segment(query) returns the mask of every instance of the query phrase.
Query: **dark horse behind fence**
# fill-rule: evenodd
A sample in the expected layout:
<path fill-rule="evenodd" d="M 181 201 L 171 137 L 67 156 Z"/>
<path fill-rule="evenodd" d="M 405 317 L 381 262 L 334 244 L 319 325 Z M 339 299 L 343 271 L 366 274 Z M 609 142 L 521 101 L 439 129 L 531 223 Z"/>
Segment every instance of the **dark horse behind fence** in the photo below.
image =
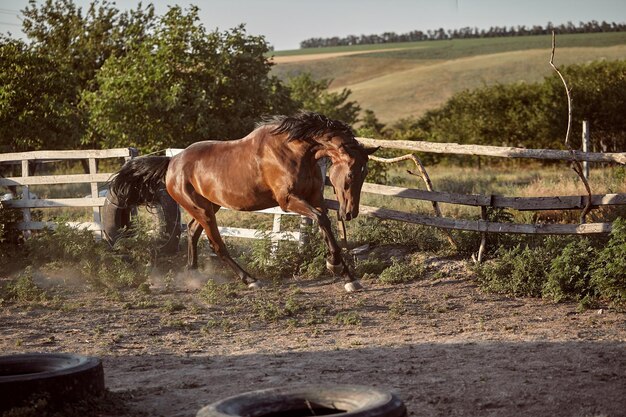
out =
<path fill-rule="evenodd" d="M 344 278 L 346 291 L 354 291 L 361 288 L 341 256 L 341 251 L 332 232 L 323 197 L 321 173 L 316 161 L 327 156 L 331 161 L 329 176 L 339 202 L 341 219 L 350 220 L 358 215 L 361 188 L 367 173 L 368 155 L 377 149 L 365 149 L 356 139 L 348 124 L 315 113 L 303 112 L 293 116 L 278 116 L 260 123 L 255 130 L 242 139 L 230 141 L 202 141 L 193 144 L 174 157 L 151 156 L 133 159 L 123 166 L 110 183 L 111 194 L 116 196 L 121 207 L 150 203 L 164 183 L 168 192 L 192 217 L 188 233 L 189 250 L 188 267 L 197 268 L 197 243 L 203 229 L 215 253 L 250 287 L 258 287 L 259 283 L 238 265 L 230 256 L 219 234 L 215 213 L 222 207 L 244 211 L 254 211 L 279 206 L 284 210 L 294 212 L 317 221 L 329 250 L 326 264 L 330 271 Z"/>

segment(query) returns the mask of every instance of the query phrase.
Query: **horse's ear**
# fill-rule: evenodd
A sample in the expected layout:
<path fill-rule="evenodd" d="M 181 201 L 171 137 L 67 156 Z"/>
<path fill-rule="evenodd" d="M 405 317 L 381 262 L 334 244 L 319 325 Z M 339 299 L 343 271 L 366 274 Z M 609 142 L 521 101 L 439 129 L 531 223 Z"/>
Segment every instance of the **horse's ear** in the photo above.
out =
<path fill-rule="evenodd" d="M 381 146 L 376 146 L 378 147 L 366 148 L 365 147 L 365 152 L 367 155 L 371 155 L 372 154 L 381 148 L 379 147 Z"/>

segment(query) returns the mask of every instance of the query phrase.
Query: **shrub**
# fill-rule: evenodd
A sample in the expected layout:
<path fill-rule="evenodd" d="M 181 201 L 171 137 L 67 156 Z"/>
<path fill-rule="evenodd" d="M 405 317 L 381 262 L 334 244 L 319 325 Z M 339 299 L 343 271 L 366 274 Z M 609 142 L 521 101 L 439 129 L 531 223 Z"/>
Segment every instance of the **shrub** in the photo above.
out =
<path fill-rule="evenodd" d="M 278 279 L 287 277 L 300 276 L 315 278 L 323 274 L 325 270 L 325 259 L 326 247 L 319 233 L 313 233 L 310 228 L 308 241 L 300 245 L 294 242 L 284 242 L 277 243 L 272 241 L 269 233 L 265 232 L 262 239 L 255 240 L 252 246 L 252 251 L 243 254 L 241 259 L 256 277 Z"/>
<path fill-rule="evenodd" d="M 45 291 L 40 288 L 34 283 L 33 276 L 33 272 L 31 267 L 26 267 L 25 269 L 17 278 L 0 289 L 0 306 L 3 300 L 27 303 L 38 303 L 46 301 L 48 297 Z"/>
<path fill-rule="evenodd" d="M 0 201 L 0 260 L 4 264 L 9 260 L 14 257 L 15 245 L 20 239 L 20 232 L 12 226 L 23 218 L 20 210 L 10 209 L 4 208 Z"/>
<path fill-rule="evenodd" d="M 422 251 L 438 251 L 448 245 L 440 232 L 431 227 L 389 220 L 382 220 L 370 217 L 360 217 L 351 223 L 349 232 L 350 238 L 358 244 L 399 244 L 410 245 Z"/>
<path fill-rule="evenodd" d="M 497 258 L 490 262 L 480 265 L 476 269 L 478 282 L 484 290 L 518 296 L 528 296 L 539 297 L 542 293 L 542 288 L 546 278 L 547 269 L 550 263 L 550 254 L 546 247 L 538 247 L 534 248 L 518 245 L 511 249 L 500 248 L 496 253 Z"/>
<path fill-rule="evenodd" d="M 624 304 L 626 301 L 626 219 L 619 218 L 613 222 L 613 228 L 608 242 L 598 253 L 597 258 L 592 262 L 591 283 L 597 290 L 599 295 L 617 304 Z"/>
<path fill-rule="evenodd" d="M 84 275 L 86 280 L 97 288 L 106 289 L 135 288 L 146 282 L 149 272 L 149 267 L 154 255 L 150 248 L 156 247 L 154 239 L 149 233 L 149 228 L 140 220 L 135 220 L 133 224 L 134 232 L 126 234 L 119 239 L 112 250 L 105 241 L 96 241 L 90 231 L 71 227 L 60 222 L 54 230 L 47 229 L 35 235 L 30 239 L 26 241 L 25 248 L 30 258 L 34 260 L 34 266 L 51 265 L 77 268 Z"/>
<path fill-rule="evenodd" d="M 400 260 L 397 258 L 392 258 L 392 264 L 382 272 L 379 277 L 379 281 L 386 284 L 396 284 L 408 282 L 422 278 L 425 269 L 423 264 L 418 264 L 405 260 Z"/>
<path fill-rule="evenodd" d="M 564 300 L 573 300 L 578 301 L 593 295 L 593 289 L 590 281 L 591 273 L 591 260 L 594 258 L 595 250 L 588 239 L 580 239 L 567 244 L 559 255 L 552 260 L 542 291 L 543 296 L 551 298 L 557 302 Z"/>

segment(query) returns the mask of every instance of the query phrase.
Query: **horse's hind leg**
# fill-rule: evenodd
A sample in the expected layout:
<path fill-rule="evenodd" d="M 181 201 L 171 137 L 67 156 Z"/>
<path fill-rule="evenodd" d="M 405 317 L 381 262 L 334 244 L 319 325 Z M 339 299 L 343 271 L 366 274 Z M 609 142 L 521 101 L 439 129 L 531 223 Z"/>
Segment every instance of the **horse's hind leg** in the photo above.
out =
<path fill-rule="evenodd" d="M 213 204 L 190 187 L 191 189 L 186 191 L 184 201 L 178 201 L 196 221 L 199 224 L 198 229 L 203 228 L 209 241 L 211 247 L 216 254 L 223 261 L 233 270 L 242 281 L 252 288 L 257 288 L 261 286 L 257 280 L 253 278 L 234 261 L 230 255 L 220 235 L 215 216 L 216 207 L 220 207 Z M 192 239 L 197 233 L 199 238 L 200 232 L 193 232 Z M 194 243 L 197 245 L 197 238 Z"/>
<path fill-rule="evenodd" d="M 193 219 L 188 223 L 187 236 L 188 244 L 188 248 L 187 269 L 192 270 L 198 268 L 198 242 L 203 230 L 202 227 L 195 218 L 191 218 Z"/>

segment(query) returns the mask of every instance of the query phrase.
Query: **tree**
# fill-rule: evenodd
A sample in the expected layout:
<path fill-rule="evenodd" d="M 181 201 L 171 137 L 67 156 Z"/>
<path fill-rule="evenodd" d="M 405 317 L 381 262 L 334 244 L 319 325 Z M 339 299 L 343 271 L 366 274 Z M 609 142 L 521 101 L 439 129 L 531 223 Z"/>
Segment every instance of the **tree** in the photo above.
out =
<path fill-rule="evenodd" d="M 29 4 L 23 11 L 23 30 L 31 43 L 18 45 L 15 41 L 3 41 L 4 54 L 2 60 L 4 100 L 12 100 L 2 112 L 8 123 L 3 123 L 3 141 L 10 139 L 15 149 L 29 150 L 42 148 L 55 149 L 80 149 L 85 132 L 87 114 L 79 102 L 84 91 L 97 88 L 93 78 L 109 56 L 122 56 L 130 46 L 139 42 L 146 36 L 154 18 L 154 10 L 152 4 L 143 9 L 140 4 L 135 11 L 121 13 L 107 1 L 93 1 L 85 14 L 70 0 L 48 0 L 39 6 L 34 0 L 30 0 Z"/>
<path fill-rule="evenodd" d="M 340 92 L 329 92 L 328 89 L 332 81 L 327 79 L 322 79 L 317 81 L 313 79 L 310 73 L 304 73 L 300 75 L 292 78 L 287 81 L 287 85 L 291 92 L 291 96 L 297 103 L 300 108 L 306 110 L 321 113 L 330 118 L 340 120 L 348 124 L 352 125 L 356 123 L 358 119 L 358 115 L 361 109 L 356 101 L 348 101 L 351 94 L 351 90 L 345 88 Z"/>
<path fill-rule="evenodd" d="M 59 149 L 66 148 L 68 144 L 77 143 L 82 133 L 81 119 L 76 111 L 75 95 L 67 94 L 68 75 L 51 62 L 48 57 L 40 55 L 30 50 L 24 42 L 0 37 L 0 152 L 30 151 L 43 147 Z"/>
<path fill-rule="evenodd" d="M 274 77 L 269 76 L 271 64 L 264 55 L 269 49 L 264 37 L 247 35 L 243 26 L 224 32 L 207 32 L 199 22 L 197 7 L 191 7 L 187 12 L 175 5 L 155 23 L 154 33 L 121 56 L 111 56 L 96 75 L 98 90 L 84 92 L 83 99 L 89 114 L 89 141 L 100 147 L 125 146 L 136 146 L 147 152 L 170 147 L 185 147 L 193 142 L 204 139 L 229 139 L 241 137 L 250 131 L 261 115 L 272 113 L 291 113 L 296 108 L 286 88 Z"/>
<path fill-rule="evenodd" d="M 30 0 L 28 5 L 23 11 L 23 31 L 31 42 L 31 48 L 39 55 L 46 56 L 58 66 L 75 74 L 78 90 L 85 89 L 109 56 L 122 55 L 129 47 L 142 41 L 153 27 L 155 19 L 153 4 L 148 5 L 144 10 L 140 2 L 136 9 L 122 13 L 106 0 L 93 0 L 84 14 L 82 8 L 76 6 L 72 0 L 47 0 L 38 7 L 36 0 Z"/>

